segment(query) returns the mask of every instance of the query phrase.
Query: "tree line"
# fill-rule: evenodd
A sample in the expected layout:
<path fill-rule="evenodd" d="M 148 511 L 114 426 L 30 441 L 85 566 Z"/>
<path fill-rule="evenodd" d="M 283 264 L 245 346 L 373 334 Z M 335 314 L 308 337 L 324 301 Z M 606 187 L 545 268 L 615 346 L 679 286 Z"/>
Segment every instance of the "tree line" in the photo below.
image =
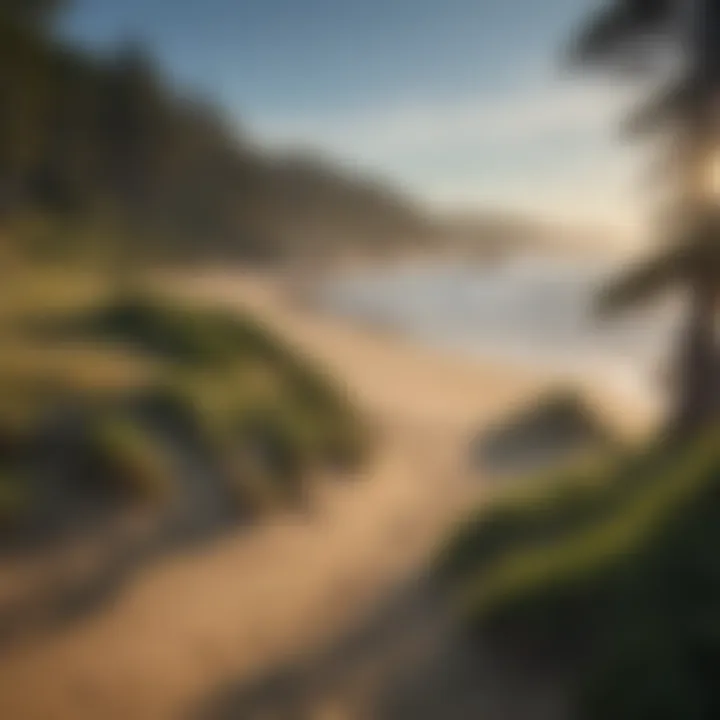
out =
<path fill-rule="evenodd" d="M 70 249 L 89 235 L 91 243 L 119 244 L 133 256 L 208 256 L 270 258 L 294 253 L 325 252 L 341 243 L 377 248 L 401 238 L 419 237 L 426 223 L 409 201 L 385 188 L 309 156 L 273 157 L 254 146 L 219 108 L 177 90 L 168 82 L 144 47 L 127 41 L 100 57 L 58 39 L 54 27 L 66 4 L 57 0 L 0 0 L 0 222 L 7 224 L 19 215 L 39 216 L 66 230 L 42 236 L 57 251 Z"/>

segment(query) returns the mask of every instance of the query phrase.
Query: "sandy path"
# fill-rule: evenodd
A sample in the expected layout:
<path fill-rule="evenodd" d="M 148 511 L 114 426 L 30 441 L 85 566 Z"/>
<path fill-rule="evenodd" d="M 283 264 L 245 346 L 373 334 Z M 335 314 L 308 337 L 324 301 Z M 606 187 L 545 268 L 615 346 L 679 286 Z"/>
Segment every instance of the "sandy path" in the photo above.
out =
<path fill-rule="evenodd" d="M 406 577 L 410 577 L 468 497 L 470 486 L 463 463 L 467 434 L 543 385 L 543 380 L 524 372 L 461 362 L 303 311 L 284 300 L 276 285 L 256 278 L 216 274 L 194 278 L 192 288 L 197 294 L 252 309 L 343 382 L 381 432 L 377 456 L 358 484 L 323 488 L 312 519 L 281 517 L 265 527 L 227 537 L 213 545 L 147 569 L 110 608 L 59 635 L 19 648 L 0 659 L 0 717 L 9 720 L 168 718 L 182 717 L 225 681 L 249 678 L 301 654 L 352 627 Z"/>

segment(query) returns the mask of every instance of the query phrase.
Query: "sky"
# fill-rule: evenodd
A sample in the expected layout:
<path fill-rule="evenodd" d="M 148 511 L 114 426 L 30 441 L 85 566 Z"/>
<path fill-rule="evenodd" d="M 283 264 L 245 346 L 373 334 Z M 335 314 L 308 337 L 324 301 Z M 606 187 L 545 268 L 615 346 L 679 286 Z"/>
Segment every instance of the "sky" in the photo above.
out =
<path fill-rule="evenodd" d="M 563 51 L 579 22 L 598 0 L 221 0 L 76 0 L 65 20 L 65 33 L 99 50 L 130 37 L 146 42 L 167 73 L 180 84 L 223 105 L 243 132 L 270 148 L 312 148 L 349 166 L 381 176 L 437 209 L 471 212 L 489 207 L 520 210 L 570 222 L 614 227 L 626 234 L 636 233 L 639 222 L 637 153 L 622 144 L 615 129 L 629 98 L 619 87 L 572 71 L 563 60 Z"/>

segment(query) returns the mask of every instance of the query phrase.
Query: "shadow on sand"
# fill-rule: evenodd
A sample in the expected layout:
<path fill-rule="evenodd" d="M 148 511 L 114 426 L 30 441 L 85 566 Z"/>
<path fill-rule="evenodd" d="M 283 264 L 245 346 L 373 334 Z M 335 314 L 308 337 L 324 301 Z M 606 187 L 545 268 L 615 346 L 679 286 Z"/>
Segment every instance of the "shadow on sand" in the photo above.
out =
<path fill-rule="evenodd" d="M 11 652 L 18 644 L 66 630 L 104 610 L 116 600 L 140 572 L 153 564 L 173 555 L 196 552 L 227 535 L 251 527 L 250 518 L 239 519 L 235 513 L 219 512 L 202 514 L 178 512 L 153 518 L 149 526 L 140 531 L 124 531 L 108 525 L 95 530 L 83 543 L 91 552 L 91 560 L 80 567 L 60 551 L 55 552 L 46 544 L 31 551 L 28 557 L 20 556 L 20 563 L 32 561 L 33 555 L 44 560 L 39 581 L 9 600 L 0 601 L 0 653 Z"/>
<path fill-rule="evenodd" d="M 561 720 L 565 717 L 563 692 L 550 670 L 539 664 L 510 670 L 470 641 L 453 620 L 448 604 L 424 577 L 407 584 L 378 606 L 354 629 L 326 648 L 276 668 L 253 680 L 230 681 L 220 686 L 191 711 L 186 720 L 356 720 L 466 720 L 473 718 L 512 720 Z"/>

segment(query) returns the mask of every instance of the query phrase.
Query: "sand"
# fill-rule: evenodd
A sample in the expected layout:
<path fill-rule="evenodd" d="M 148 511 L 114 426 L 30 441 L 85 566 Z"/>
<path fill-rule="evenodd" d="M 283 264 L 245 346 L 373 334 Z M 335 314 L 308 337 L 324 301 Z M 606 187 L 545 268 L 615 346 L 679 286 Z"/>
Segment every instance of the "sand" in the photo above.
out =
<path fill-rule="evenodd" d="M 160 561 L 135 578 L 109 607 L 53 636 L 40 638 L 0 656 L 0 717 L 8 720 L 180 718 L 201 707 L 226 686 L 244 683 L 279 665 L 304 657 L 355 627 L 406 581 L 420 570 L 458 515 L 482 494 L 483 482 L 468 469 L 467 444 L 472 434 L 546 386 L 548 379 L 524 369 L 465 361 L 312 312 L 276 278 L 215 271 L 183 279 L 179 286 L 196 296 L 253 311 L 344 384 L 377 430 L 379 448 L 366 469 L 353 483 L 322 486 L 311 517 L 282 516 L 261 527 L 235 533 L 190 553 Z M 328 712 L 327 717 L 353 718 L 351 711 Z"/>

